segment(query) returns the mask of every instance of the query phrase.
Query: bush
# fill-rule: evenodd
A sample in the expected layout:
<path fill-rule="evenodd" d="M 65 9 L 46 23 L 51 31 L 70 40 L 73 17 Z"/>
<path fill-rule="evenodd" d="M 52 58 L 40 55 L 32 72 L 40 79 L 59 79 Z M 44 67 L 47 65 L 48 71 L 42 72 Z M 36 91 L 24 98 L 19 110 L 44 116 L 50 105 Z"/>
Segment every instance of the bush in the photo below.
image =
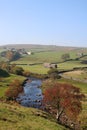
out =
<path fill-rule="evenodd" d="M 8 77 L 9 75 L 10 74 L 6 71 L 2 69 L 0 69 L 0 77 Z"/>
<path fill-rule="evenodd" d="M 49 77 L 54 79 L 58 79 L 62 77 L 59 75 L 58 74 L 58 70 L 55 68 L 51 68 L 48 72 Z"/>
<path fill-rule="evenodd" d="M 15 100 L 19 93 L 20 93 L 24 90 L 23 89 L 21 81 L 17 80 L 15 80 L 11 83 L 10 84 L 5 93 L 5 95 L 7 98 L 7 99 L 11 100 Z"/>
<path fill-rule="evenodd" d="M 31 75 L 31 72 L 27 71 L 23 71 L 23 76 L 28 77 Z"/>
<path fill-rule="evenodd" d="M 50 68 L 50 71 L 49 69 L 47 73 L 49 74 L 53 74 L 54 73 L 58 74 L 58 70 L 55 68 Z"/>
<path fill-rule="evenodd" d="M 61 76 L 56 73 L 52 73 L 51 75 L 50 73 L 50 78 L 57 79 L 61 78 Z"/>
<path fill-rule="evenodd" d="M 48 77 L 48 75 L 47 74 L 43 74 L 31 73 L 30 77 L 32 77 L 40 79 L 47 79 Z"/>
<path fill-rule="evenodd" d="M 20 67 L 16 66 L 15 68 L 14 66 L 13 73 L 19 75 L 23 75 L 24 70 L 22 69 L 24 68 Z"/>

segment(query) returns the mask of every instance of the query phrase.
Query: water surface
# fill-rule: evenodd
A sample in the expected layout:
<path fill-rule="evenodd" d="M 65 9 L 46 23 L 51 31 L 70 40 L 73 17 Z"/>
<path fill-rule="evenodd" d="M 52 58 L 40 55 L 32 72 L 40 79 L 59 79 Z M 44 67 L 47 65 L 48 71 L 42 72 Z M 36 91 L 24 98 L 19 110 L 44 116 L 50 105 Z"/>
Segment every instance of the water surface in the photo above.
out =
<path fill-rule="evenodd" d="M 19 94 L 19 95 L 16 100 L 20 102 L 20 104 L 27 107 L 31 107 L 40 108 L 41 106 L 43 97 L 41 88 L 40 87 L 42 83 L 42 81 L 41 80 L 32 78 L 33 79 L 28 79 L 24 85 L 24 93 L 23 94 Z"/>

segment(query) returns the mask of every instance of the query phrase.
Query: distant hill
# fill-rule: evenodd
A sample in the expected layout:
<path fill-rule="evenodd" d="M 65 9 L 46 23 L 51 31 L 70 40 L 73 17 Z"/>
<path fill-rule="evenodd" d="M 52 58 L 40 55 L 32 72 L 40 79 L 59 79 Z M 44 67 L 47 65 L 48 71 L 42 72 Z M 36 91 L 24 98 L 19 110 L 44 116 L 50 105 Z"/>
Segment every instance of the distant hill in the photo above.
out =
<path fill-rule="evenodd" d="M 26 44 L 13 44 L 11 45 L 5 45 L 0 47 L 0 52 L 1 52 L 11 49 L 22 49 L 26 52 L 31 52 L 31 55 L 25 55 L 21 56 L 18 60 L 12 62 L 12 63 L 19 64 L 37 64 L 42 63 L 42 64 L 47 62 L 52 63 L 58 63 L 62 62 L 62 60 L 61 56 L 64 54 L 69 53 L 70 57 L 70 59 L 75 60 L 75 59 L 80 60 L 81 54 L 86 55 L 87 55 L 87 48 L 73 47 L 55 46 L 57 45 L 42 45 Z M 0 60 L 1 62 L 1 58 L 3 60 L 1 57 Z"/>
<path fill-rule="evenodd" d="M 40 50 L 38 51 L 45 50 L 59 50 L 57 51 L 66 50 L 75 50 L 79 51 L 77 50 L 82 51 L 83 49 L 83 51 L 87 50 L 87 48 L 81 47 L 76 47 L 64 46 L 50 45 L 46 45 L 32 44 L 10 44 L 6 45 L 0 46 L 0 48 L 3 48 L 1 49 L 6 48 L 14 48 L 19 49 L 23 48 L 33 50 Z"/>
<path fill-rule="evenodd" d="M 53 49 L 66 49 L 67 48 L 73 50 L 71 49 L 76 49 L 78 47 L 68 47 L 62 46 L 50 45 L 46 45 L 32 44 L 11 44 L 7 45 L 1 46 L 2 49 L 3 47 L 6 48 L 4 47 L 9 48 L 17 48 L 15 49 L 23 48 L 28 49 L 26 48 L 33 49 L 43 49 L 41 48 L 46 49 L 50 49 L 48 50 Z"/>

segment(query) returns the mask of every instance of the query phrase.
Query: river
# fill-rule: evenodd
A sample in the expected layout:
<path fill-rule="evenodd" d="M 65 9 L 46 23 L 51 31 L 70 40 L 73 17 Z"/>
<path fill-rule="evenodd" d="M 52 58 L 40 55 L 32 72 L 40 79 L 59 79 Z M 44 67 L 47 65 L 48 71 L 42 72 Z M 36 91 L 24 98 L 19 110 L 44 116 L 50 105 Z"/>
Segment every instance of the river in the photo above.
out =
<path fill-rule="evenodd" d="M 23 106 L 28 107 L 40 108 L 42 104 L 43 94 L 42 96 L 42 91 L 40 87 L 41 87 L 42 81 L 39 79 L 34 78 L 30 78 L 25 82 L 24 86 L 24 90 L 23 94 L 19 94 L 19 95 L 16 100 Z"/>

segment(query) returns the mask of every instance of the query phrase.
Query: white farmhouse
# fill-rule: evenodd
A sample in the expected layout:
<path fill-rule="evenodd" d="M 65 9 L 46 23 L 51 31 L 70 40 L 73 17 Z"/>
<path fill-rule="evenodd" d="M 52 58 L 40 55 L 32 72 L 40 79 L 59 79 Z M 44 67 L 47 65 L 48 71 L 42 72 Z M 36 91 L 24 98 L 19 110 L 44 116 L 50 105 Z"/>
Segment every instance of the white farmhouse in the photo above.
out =
<path fill-rule="evenodd" d="M 31 55 L 33 53 L 30 51 L 26 53 L 29 55 Z"/>

